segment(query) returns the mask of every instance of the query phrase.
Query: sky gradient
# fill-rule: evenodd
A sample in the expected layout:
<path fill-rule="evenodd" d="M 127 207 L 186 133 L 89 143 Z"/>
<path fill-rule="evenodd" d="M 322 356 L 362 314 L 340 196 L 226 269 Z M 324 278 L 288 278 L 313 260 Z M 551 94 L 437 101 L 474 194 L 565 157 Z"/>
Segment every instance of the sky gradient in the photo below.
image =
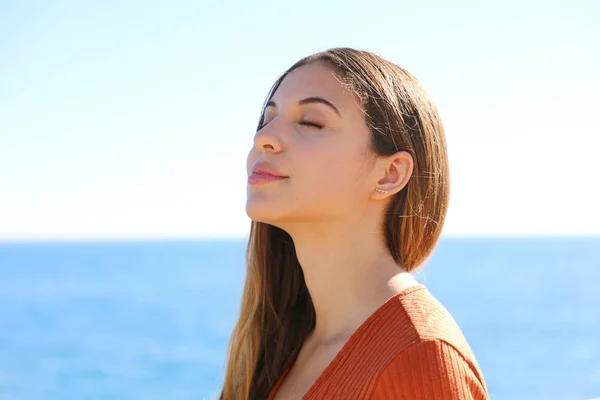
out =
<path fill-rule="evenodd" d="M 0 4 L 0 240 L 169 238 L 245 236 L 250 224 L 244 210 L 246 186 L 245 163 L 265 97 L 274 80 L 300 57 L 332 47 L 349 46 L 373 51 L 416 74 L 435 100 L 445 123 L 451 171 L 451 200 L 444 235 L 600 235 L 600 200 L 598 154 L 600 140 L 600 1 L 505 1 L 485 5 L 475 1 L 371 2 L 350 1 L 300 2 L 140 2 L 10 1 Z"/>

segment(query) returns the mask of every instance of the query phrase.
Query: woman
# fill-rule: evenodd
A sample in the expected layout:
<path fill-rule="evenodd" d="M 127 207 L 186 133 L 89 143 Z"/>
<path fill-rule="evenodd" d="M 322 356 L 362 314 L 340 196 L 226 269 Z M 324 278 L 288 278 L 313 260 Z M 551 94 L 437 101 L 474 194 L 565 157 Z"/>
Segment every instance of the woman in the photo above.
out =
<path fill-rule="evenodd" d="M 409 274 L 430 257 L 441 233 L 449 198 L 449 173 L 444 132 L 436 107 L 415 78 L 400 67 L 372 53 L 349 48 L 336 48 L 301 59 L 278 79 L 269 93 L 247 162 L 249 173 L 246 210 L 252 222 L 247 252 L 247 275 L 240 317 L 231 338 L 224 385 L 220 399 L 232 400 L 345 399 L 487 399 L 484 378 L 470 349 L 458 326 L 441 304 Z"/>

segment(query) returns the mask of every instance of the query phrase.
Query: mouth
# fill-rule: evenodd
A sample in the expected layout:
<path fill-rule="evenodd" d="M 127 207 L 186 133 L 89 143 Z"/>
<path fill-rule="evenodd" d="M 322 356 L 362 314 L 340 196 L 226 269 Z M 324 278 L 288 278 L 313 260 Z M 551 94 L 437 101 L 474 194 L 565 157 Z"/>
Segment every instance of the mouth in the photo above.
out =
<path fill-rule="evenodd" d="M 289 178 L 285 176 L 280 176 L 265 172 L 253 172 L 248 178 L 248 184 L 253 185 L 258 185 L 270 183 L 280 181 Z"/>

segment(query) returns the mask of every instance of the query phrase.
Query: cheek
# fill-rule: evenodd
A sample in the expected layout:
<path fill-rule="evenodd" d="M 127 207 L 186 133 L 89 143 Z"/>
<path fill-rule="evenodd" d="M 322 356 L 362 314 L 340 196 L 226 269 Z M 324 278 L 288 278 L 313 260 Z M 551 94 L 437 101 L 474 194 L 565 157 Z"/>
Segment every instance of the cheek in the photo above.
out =
<path fill-rule="evenodd" d="M 345 147 L 341 144 L 335 145 L 331 146 L 309 149 L 298 153 L 298 158 L 294 165 L 301 166 L 301 176 L 303 189 L 318 188 L 325 192 L 329 192 L 328 187 L 334 192 L 344 192 L 356 186 L 359 169 L 361 164 L 355 149 L 349 147 Z"/>

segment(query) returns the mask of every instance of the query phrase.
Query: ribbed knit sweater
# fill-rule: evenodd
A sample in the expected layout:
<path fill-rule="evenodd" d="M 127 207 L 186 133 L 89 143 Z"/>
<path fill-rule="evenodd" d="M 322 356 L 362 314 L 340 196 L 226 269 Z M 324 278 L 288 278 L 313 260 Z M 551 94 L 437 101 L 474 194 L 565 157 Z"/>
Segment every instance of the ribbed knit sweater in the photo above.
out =
<path fill-rule="evenodd" d="M 416 285 L 409 288 L 391 297 L 363 322 L 361 326 L 356 330 L 302 398 L 302 400 L 354 400 L 394 400 L 398 399 L 413 400 L 483 400 L 489 398 L 483 376 L 470 347 L 457 324 L 450 314 L 432 295 L 424 285 Z M 272 400 L 294 363 L 291 359 L 268 398 Z"/>

